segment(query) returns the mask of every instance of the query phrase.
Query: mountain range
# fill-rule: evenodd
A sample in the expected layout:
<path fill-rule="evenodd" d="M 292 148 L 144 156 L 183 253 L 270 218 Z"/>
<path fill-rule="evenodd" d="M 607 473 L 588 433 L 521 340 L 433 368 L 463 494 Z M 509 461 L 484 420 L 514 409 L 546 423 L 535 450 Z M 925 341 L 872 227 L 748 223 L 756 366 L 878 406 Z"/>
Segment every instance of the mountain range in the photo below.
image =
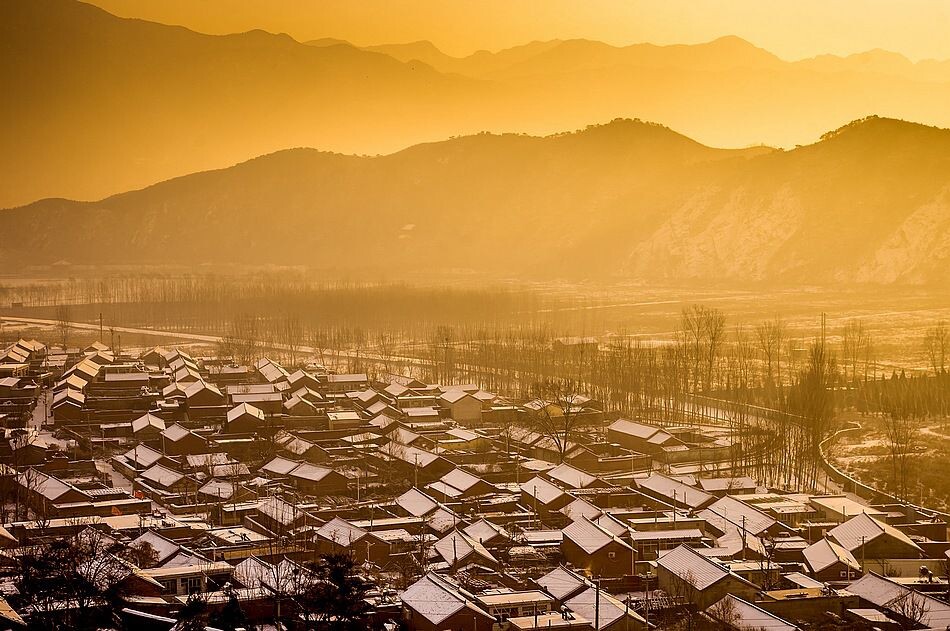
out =
<path fill-rule="evenodd" d="M 0 76 L 7 98 L 0 100 L 0 114 L 7 123 L 0 138 L 0 208 L 53 196 L 89 200 L 185 174 L 225 166 L 290 147 L 309 147 L 354 154 L 390 153 L 414 144 L 487 131 L 545 135 L 619 117 L 657 121 L 707 145 L 737 147 L 764 144 L 789 148 L 814 141 L 822 132 L 871 113 L 950 127 L 950 63 L 943 61 L 913 62 L 882 50 L 846 57 L 824 56 L 790 63 L 733 36 L 698 45 L 616 47 L 585 40 L 535 42 L 506 50 L 451 58 L 428 42 L 360 47 L 338 40 L 299 42 L 288 36 L 257 31 L 223 36 L 204 35 L 181 27 L 120 18 L 77 0 L 8 0 L 0 4 Z"/>
<path fill-rule="evenodd" d="M 709 147 L 658 124 L 625 119 L 572 132 L 544 136 L 479 134 L 417 145 L 390 155 L 367 157 L 304 149 L 282 150 L 223 169 L 192 174 L 94 202 L 49 199 L 0 213 L 0 232 L 8 237 L 0 261 L 5 268 L 45 263 L 198 265 L 202 264 L 303 265 L 316 269 L 394 275 L 446 270 L 502 277 L 621 279 L 655 282 L 833 284 L 841 282 L 947 284 L 950 253 L 950 130 L 872 116 L 828 132 L 819 142 L 789 150 L 767 148 L 723 149 Z"/>

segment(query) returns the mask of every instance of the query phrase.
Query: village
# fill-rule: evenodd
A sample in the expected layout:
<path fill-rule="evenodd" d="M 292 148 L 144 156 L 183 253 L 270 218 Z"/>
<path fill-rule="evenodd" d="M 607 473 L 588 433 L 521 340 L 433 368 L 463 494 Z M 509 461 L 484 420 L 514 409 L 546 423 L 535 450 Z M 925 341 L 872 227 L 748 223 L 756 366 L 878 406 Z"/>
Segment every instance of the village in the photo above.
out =
<path fill-rule="evenodd" d="M 569 391 L 555 397 L 517 400 L 484 390 L 479 384 L 431 383 L 396 375 L 343 374 L 310 361 L 288 366 L 263 356 L 249 365 L 176 347 L 116 352 L 103 342 L 70 349 L 22 338 L 0 355 L 0 473 L 4 501 L 0 537 L 0 629 L 77 627 L 155 630 L 210 628 L 446 630 L 461 631 L 708 629 L 758 630 L 855 629 L 946 629 L 950 623 L 950 543 L 945 514 L 869 496 L 827 481 L 820 489 L 775 488 L 734 465 L 744 445 L 714 425 L 662 423 L 654 418 L 625 418 L 604 403 Z"/>

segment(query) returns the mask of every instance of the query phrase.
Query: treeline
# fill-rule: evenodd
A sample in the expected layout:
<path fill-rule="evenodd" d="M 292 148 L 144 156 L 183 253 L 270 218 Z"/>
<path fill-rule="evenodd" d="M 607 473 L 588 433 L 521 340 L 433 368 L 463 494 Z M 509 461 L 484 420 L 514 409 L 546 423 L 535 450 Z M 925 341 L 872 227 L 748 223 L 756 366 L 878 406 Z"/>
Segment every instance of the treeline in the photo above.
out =
<path fill-rule="evenodd" d="M 76 279 L 0 287 L 0 304 L 12 305 L 35 317 L 53 317 L 57 306 L 67 305 L 73 319 L 95 323 L 101 314 L 106 325 L 162 328 L 184 332 L 223 333 L 236 317 L 248 317 L 258 321 L 262 334 L 273 335 L 279 328 L 281 319 L 296 318 L 306 327 L 330 329 L 347 336 L 369 335 L 371 331 L 385 330 L 402 332 L 429 323 L 453 322 L 458 323 L 524 320 L 565 303 L 567 299 L 533 291 L 496 286 L 480 287 L 476 285 L 431 287 L 416 285 L 385 283 L 320 282 L 282 272 L 278 274 L 260 274 L 237 276 L 118 277 L 98 279 Z"/>

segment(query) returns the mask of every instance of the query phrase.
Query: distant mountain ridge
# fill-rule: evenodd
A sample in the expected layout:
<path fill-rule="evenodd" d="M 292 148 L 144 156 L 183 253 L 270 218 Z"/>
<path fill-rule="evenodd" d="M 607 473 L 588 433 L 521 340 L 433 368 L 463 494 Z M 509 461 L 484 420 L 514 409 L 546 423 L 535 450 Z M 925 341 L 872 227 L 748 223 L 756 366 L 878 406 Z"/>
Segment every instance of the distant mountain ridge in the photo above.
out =
<path fill-rule="evenodd" d="M 454 269 L 498 277 L 629 279 L 656 282 L 833 284 L 839 282 L 948 284 L 946 266 L 950 257 L 950 130 L 872 116 L 830 132 L 818 143 L 788 151 L 759 148 L 735 150 L 710 148 L 659 125 L 627 120 L 545 137 L 482 134 L 418 145 L 384 157 L 362 157 L 302 149 L 279 151 L 221 170 L 198 173 L 90 203 L 52 199 L 0 212 L 0 232 L 13 236 L 0 254 L 0 264 L 8 267 L 65 260 L 77 264 L 293 264 L 345 272 L 396 275 Z"/>
<path fill-rule="evenodd" d="M 616 66 L 665 66 L 687 69 L 724 70 L 732 68 L 797 68 L 829 73 L 844 72 L 865 72 L 906 77 L 921 81 L 950 82 L 950 60 L 925 60 L 913 62 L 901 54 L 879 49 L 843 56 L 828 54 L 795 61 L 787 61 L 736 36 L 726 36 L 706 43 L 689 45 L 659 45 L 644 43 L 618 47 L 595 41 L 581 39 L 540 41 L 496 52 L 480 51 L 464 57 L 452 57 L 442 52 L 431 42 L 425 40 L 403 44 L 365 46 L 363 50 L 383 53 L 402 61 L 421 61 L 442 72 L 452 72 L 482 78 L 528 74 L 550 71 L 551 57 L 569 63 L 560 70 L 576 70 L 576 64 L 585 64 L 591 67 Z M 339 44 L 352 45 L 342 40 L 333 40 Z"/>
<path fill-rule="evenodd" d="M 0 116 L 11 124 L 0 137 L 0 206 L 12 206 L 50 195 L 91 200 L 186 173 L 216 168 L 289 147 L 312 146 L 348 153 L 388 153 L 413 144 L 484 131 L 545 134 L 621 117 L 655 120 L 710 145 L 734 147 L 761 144 L 789 147 L 812 141 L 824 131 L 872 111 L 887 116 L 950 127 L 950 65 L 946 62 L 917 62 L 874 51 L 858 56 L 787 62 L 736 37 L 727 37 L 700 45 L 615 47 L 584 40 L 536 42 L 493 53 L 484 51 L 456 60 L 427 43 L 359 48 L 339 40 L 323 40 L 311 45 L 261 31 L 222 36 L 203 35 L 184 28 L 122 18 L 74 0 L 9 0 L 0 5 L 0 80 L 13 98 L 0 100 Z"/>

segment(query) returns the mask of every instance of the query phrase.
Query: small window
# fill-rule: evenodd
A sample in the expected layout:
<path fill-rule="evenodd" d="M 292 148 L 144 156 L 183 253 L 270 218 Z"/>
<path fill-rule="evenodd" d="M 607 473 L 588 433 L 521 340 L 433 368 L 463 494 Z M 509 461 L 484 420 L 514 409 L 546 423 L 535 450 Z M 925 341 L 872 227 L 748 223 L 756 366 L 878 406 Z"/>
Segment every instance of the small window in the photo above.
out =
<path fill-rule="evenodd" d="M 609 551 L 608 554 L 608 558 L 611 559 L 611 560 L 616 559 L 616 552 L 614 551 Z"/>
<path fill-rule="evenodd" d="M 201 592 L 202 588 L 201 581 L 201 577 L 189 577 L 187 580 L 187 594 L 197 593 Z"/>

